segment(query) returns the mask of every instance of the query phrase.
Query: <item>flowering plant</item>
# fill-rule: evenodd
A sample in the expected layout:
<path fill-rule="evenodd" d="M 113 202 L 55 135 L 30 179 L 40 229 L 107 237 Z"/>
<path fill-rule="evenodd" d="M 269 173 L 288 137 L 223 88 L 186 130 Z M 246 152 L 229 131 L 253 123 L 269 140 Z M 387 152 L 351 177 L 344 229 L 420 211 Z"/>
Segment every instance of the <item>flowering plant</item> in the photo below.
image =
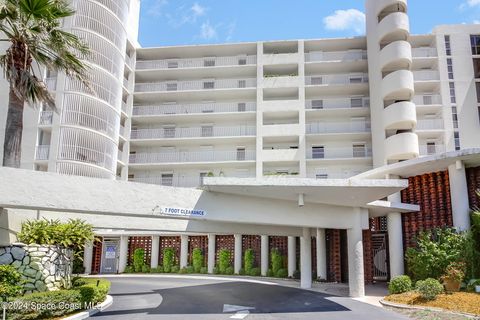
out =
<path fill-rule="evenodd" d="M 442 277 L 442 280 L 458 281 L 459 282 L 463 281 L 464 277 L 465 277 L 466 265 L 464 262 L 453 262 L 448 265 L 448 266 L 445 271 L 445 273 Z"/>

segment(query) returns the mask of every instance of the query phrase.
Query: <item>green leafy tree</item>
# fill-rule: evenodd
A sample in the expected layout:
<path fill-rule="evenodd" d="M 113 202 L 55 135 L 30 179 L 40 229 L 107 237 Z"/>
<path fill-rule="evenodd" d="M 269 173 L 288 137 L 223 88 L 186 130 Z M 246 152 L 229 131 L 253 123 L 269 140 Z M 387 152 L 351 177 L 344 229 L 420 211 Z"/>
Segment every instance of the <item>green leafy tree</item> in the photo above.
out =
<path fill-rule="evenodd" d="M 250 275 L 251 275 L 252 271 L 252 270 L 254 267 L 254 253 L 253 249 L 250 248 L 246 250 L 244 254 L 244 268 L 245 274 Z"/>
<path fill-rule="evenodd" d="M 204 257 L 200 248 L 194 248 L 192 254 L 192 260 L 193 268 L 195 273 L 200 273 L 202 266 L 203 268 Z"/>
<path fill-rule="evenodd" d="M 43 103 L 54 108 L 54 100 L 40 76 L 40 66 L 54 72 L 62 71 L 68 76 L 87 84 L 87 67 L 80 61 L 80 56 L 85 56 L 89 53 L 89 49 L 77 36 L 61 29 L 62 20 L 74 14 L 74 12 L 65 0 L 0 0 L 0 41 L 8 42 L 9 46 L 4 54 L 0 56 L 0 66 L 3 70 L 4 76 L 9 83 L 9 104 L 5 132 L 3 166 L 20 167 L 22 133 L 23 129 L 23 113 L 25 103 L 34 106 Z"/>
<path fill-rule="evenodd" d="M 174 265 L 174 260 L 175 252 L 173 248 L 164 248 L 163 251 L 163 258 L 162 260 L 164 272 L 167 273 L 173 272 L 172 269 Z"/>
<path fill-rule="evenodd" d="M 138 248 L 134 250 L 133 257 L 133 263 L 134 271 L 137 272 L 142 272 L 145 265 L 145 250 L 142 248 Z"/>
<path fill-rule="evenodd" d="M 231 253 L 229 250 L 225 249 L 221 249 L 219 253 L 219 260 L 218 269 L 221 275 L 222 274 L 226 274 L 227 272 L 227 268 L 231 267 Z"/>
<path fill-rule="evenodd" d="M 19 285 L 22 283 L 21 279 L 21 275 L 13 266 L 9 265 L 0 265 L 0 296 L 2 299 L 2 301 L 6 301 L 9 298 L 14 297 L 22 293 L 23 288 Z"/>

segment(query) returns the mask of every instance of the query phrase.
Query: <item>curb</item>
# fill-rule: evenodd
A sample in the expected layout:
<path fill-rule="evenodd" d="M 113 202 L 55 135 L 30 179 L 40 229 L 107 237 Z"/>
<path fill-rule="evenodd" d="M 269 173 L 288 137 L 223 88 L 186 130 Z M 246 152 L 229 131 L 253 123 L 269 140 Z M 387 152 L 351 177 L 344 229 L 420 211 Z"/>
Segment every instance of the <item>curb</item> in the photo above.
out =
<path fill-rule="evenodd" d="M 112 305 L 113 301 L 113 300 L 112 296 L 108 295 L 107 296 L 105 300 L 105 301 L 101 303 L 98 307 L 84 311 L 78 313 L 61 319 L 64 320 L 80 320 L 85 319 L 97 313 L 106 309 Z"/>
<path fill-rule="evenodd" d="M 384 306 L 401 309 L 414 310 L 420 310 L 431 311 L 447 313 L 449 314 L 463 316 L 473 319 L 480 319 L 480 316 L 473 314 L 468 313 L 456 312 L 453 311 L 440 308 L 421 306 L 408 305 L 390 302 L 383 299 L 379 301 L 382 306 Z"/>

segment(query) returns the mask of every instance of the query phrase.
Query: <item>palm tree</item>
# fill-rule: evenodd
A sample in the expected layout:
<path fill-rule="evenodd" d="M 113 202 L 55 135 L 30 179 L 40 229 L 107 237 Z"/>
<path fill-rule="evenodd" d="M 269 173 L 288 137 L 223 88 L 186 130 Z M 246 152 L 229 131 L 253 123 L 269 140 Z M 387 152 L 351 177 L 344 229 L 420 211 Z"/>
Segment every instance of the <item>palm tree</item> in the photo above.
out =
<path fill-rule="evenodd" d="M 42 80 L 42 69 L 53 71 L 62 71 L 69 77 L 77 79 L 87 84 L 87 69 L 80 59 L 88 54 L 89 50 L 85 44 L 76 36 L 61 29 L 62 19 L 71 16 L 75 13 L 64 0 L 0 0 L 0 31 L 3 36 L 0 41 L 8 42 L 9 46 L 4 54 L 0 56 L 0 66 L 3 70 L 4 76 L 9 83 L 9 102 L 4 144 L 3 165 L 11 167 L 20 167 L 21 145 L 23 126 L 23 113 L 25 104 L 34 107 L 43 104 L 56 110 L 53 98 Z"/>

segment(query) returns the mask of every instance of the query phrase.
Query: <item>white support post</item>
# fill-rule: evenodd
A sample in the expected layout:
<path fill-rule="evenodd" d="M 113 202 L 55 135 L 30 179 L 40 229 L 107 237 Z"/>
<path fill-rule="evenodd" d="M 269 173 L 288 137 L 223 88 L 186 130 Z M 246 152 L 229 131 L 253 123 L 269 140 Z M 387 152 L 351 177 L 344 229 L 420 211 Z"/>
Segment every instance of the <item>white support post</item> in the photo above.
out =
<path fill-rule="evenodd" d="M 239 274 L 242 264 L 242 235 L 240 234 L 235 234 L 234 237 L 234 242 L 235 240 L 234 247 L 234 272 L 235 274 Z"/>
<path fill-rule="evenodd" d="M 467 184 L 465 168 L 462 161 L 458 160 L 455 164 L 448 166 L 450 188 L 452 209 L 453 220 L 453 224 L 455 228 L 459 231 L 464 231 L 470 229 L 470 212 L 468 194 L 468 186 Z"/>
<path fill-rule="evenodd" d="M 300 240 L 300 267 L 301 271 L 300 278 L 300 286 L 304 289 L 308 289 L 312 287 L 312 268 L 311 245 L 311 233 L 309 228 L 303 227 L 303 234 Z"/>
<path fill-rule="evenodd" d="M 213 274 L 214 269 L 215 265 L 215 260 L 216 240 L 216 235 L 214 234 L 208 234 L 208 257 L 207 262 L 208 266 L 207 266 L 209 274 Z"/>
<path fill-rule="evenodd" d="M 188 263 L 188 235 L 181 235 L 181 239 L 180 258 L 180 267 L 181 269 L 187 267 Z"/>
<path fill-rule="evenodd" d="M 85 270 L 84 273 L 87 274 L 91 274 L 92 270 L 91 268 L 92 264 L 93 254 L 93 243 L 89 242 L 85 244 L 84 252 L 83 265 Z"/>
<path fill-rule="evenodd" d="M 348 247 L 348 260 L 349 282 L 349 295 L 356 298 L 365 296 L 364 277 L 364 270 L 363 247 L 362 229 L 360 224 L 359 224 L 350 229 L 347 229 Z"/>
<path fill-rule="evenodd" d="M 317 278 L 325 280 L 327 279 L 327 271 L 326 250 L 326 246 L 325 229 L 317 228 L 316 241 L 317 274 Z"/>
<path fill-rule="evenodd" d="M 157 268 L 159 263 L 159 259 L 160 243 L 160 237 L 158 236 L 152 236 L 151 258 L 151 268 Z"/>
<path fill-rule="evenodd" d="M 288 238 L 288 275 L 289 277 L 293 277 L 294 273 L 296 270 L 296 237 L 290 236 Z"/>
<path fill-rule="evenodd" d="M 388 213 L 387 218 L 387 227 L 388 233 L 389 251 L 390 273 L 390 278 L 404 274 L 404 258 L 403 237 L 402 222 L 401 217 L 401 213 Z"/>
<path fill-rule="evenodd" d="M 269 252 L 269 237 L 266 235 L 262 235 L 261 238 L 261 275 L 263 276 L 267 276 L 269 261 L 269 256 L 268 258 Z"/>
<path fill-rule="evenodd" d="M 124 272 L 127 265 L 128 259 L 128 242 L 129 236 L 125 235 L 120 236 L 119 256 L 118 269 L 118 273 L 122 273 Z"/>

